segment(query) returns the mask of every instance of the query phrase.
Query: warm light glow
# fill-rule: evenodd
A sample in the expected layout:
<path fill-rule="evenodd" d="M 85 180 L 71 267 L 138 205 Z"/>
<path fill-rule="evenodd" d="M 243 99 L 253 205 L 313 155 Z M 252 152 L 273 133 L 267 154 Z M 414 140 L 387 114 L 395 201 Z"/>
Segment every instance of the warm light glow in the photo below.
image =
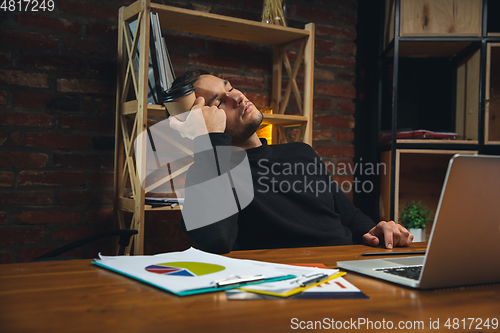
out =
<path fill-rule="evenodd" d="M 259 138 L 265 138 L 268 142 L 270 145 L 272 142 L 272 125 L 266 125 L 262 124 L 256 132 Z M 260 107 L 259 105 L 258 109 L 263 113 L 268 114 L 272 114 L 272 109 L 269 107 Z"/>

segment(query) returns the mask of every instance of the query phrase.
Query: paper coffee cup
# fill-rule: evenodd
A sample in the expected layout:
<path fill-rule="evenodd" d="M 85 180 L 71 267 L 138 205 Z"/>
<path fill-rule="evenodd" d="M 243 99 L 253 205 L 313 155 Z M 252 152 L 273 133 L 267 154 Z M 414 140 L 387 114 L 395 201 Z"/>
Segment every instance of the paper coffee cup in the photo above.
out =
<path fill-rule="evenodd" d="M 175 116 L 185 112 L 190 111 L 196 100 L 195 91 L 194 87 L 188 83 L 187 85 L 177 86 L 168 90 L 164 91 L 162 100 L 167 110 L 171 116 Z"/>

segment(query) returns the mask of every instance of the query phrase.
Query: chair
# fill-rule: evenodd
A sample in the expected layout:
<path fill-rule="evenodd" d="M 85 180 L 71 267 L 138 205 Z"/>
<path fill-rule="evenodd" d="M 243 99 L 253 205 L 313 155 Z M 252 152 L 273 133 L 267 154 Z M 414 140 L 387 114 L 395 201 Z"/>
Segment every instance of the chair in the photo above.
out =
<path fill-rule="evenodd" d="M 123 255 L 126 247 L 130 244 L 130 238 L 139 232 L 136 230 L 122 229 L 124 230 L 112 230 L 104 232 L 91 236 L 82 239 L 71 243 L 54 250 L 43 255 L 35 259 L 34 261 L 54 260 L 53 258 L 59 255 L 74 249 L 102 238 L 115 236 L 119 236 L 119 250 L 118 255 Z"/>

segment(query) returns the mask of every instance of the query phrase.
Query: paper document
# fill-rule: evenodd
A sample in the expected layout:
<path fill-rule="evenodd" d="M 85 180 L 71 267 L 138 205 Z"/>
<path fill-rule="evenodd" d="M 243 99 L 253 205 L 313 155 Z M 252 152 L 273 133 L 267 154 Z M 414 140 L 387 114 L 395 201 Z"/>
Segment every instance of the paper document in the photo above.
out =
<path fill-rule="evenodd" d="M 301 276 L 296 278 L 282 281 L 263 283 L 261 284 L 242 287 L 240 289 L 247 291 L 269 295 L 284 297 L 288 297 L 322 284 L 345 274 L 344 272 L 340 273 L 337 269 L 321 269 L 322 272 L 318 274 L 325 274 L 324 279 L 314 280 L 314 275 L 319 273 Z M 302 284 L 301 281 L 307 281 L 311 279 L 311 283 L 307 284 Z"/>
<path fill-rule="evenodd" d="M 100 256 L 100 259 L 96 259 L 93 263 L 100 266 L 136 279 L 181 296 L 222 290 L 238 287 L 242 284 L 233 284 L 232 281 L 249 281 L 249 283 L 259 283 L 294 278 L 300 276 L 313 274 L 324 269 L 276 264 L 250 260 L 235 259 L 190 248 L 185 251 L 146 256 Z"/>

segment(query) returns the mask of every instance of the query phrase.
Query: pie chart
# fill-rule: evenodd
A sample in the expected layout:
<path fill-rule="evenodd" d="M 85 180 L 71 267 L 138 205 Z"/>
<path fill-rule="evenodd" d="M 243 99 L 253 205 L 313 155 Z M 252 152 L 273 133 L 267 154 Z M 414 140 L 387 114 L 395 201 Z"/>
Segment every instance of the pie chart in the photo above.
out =
<path fill-rule="evenodd" d="M 149 272 L 163 275 L 180 276 L 190 277 L 199 276 L 215 273 L 221 271 L 225 269 L 225 267 L 220 265 L 207 263 L 195 262 L 170 262 L 166 263 L 161 263 L 148 266 L 144 269 Z"/>

